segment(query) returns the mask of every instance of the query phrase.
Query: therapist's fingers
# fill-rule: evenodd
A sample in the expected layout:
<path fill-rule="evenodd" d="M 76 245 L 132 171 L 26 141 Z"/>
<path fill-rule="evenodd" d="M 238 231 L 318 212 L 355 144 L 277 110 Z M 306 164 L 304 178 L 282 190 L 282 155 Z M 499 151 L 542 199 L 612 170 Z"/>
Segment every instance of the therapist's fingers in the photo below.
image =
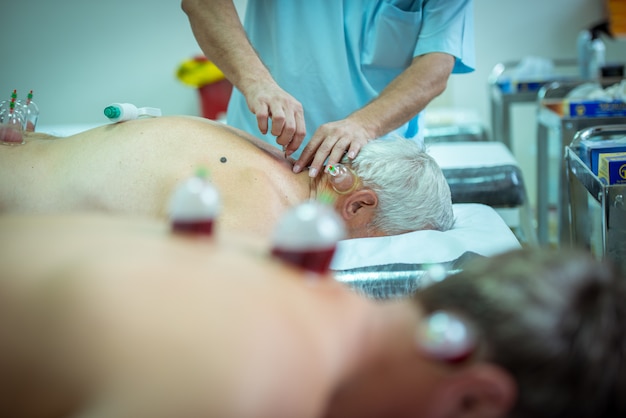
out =
<path fill-rule="evenodd" d="M 317 168 L 313 168 L 313 161 L 316 154 L 320 151 L 320 159 L 323 156 L 322 164 L 330 153 L 334 144 L 333 140 L 328 140 L 328 138 L 323 131 L 323 124 L 314 134 L 310 139 L 301 153 L 293 168 L 293 173 L 300 173 L 305 167 L 309 167 L 309 175 L 315 177 L 321 166 L 318 158 Z"/>
<path fill-rule="evenodd" d="M 280 136 L 284 130 L 285 126 L 286 118 L 284 109 L 281 107 L 273 107 L 271 114 L 272 125 L 271 134 L 276 137 Z"/>
<path fill-rule="evenodd" d="M 350 137 L 336 138 L 329 137 L 325 139 L 321 146 L 317 150 L 309 167 L 309 176 L 314 177 L 318 175 L 323 169 L 324 165 L 334 165 L 342 161 L 343 157 L 348 153 L 350 159 L 353 159 L 352 155 L 356 156 L 359 152 L 354 150 L 360 150 L 360 146 L 356 140 Z M 330 144 L 334 144 L 328 153 L 327 150 Z"/>
<path fill-rule="evenodd" d="M 302 105 L 293 97 L 277 85 L 273 83 L 264 83 L 248 90 L 246 98 L 250 111 L 256 116 L 259 129 L 262 134 L 266 134 L 270 129 L 271 122 L 271 134 L 275 136 L 278 144 L 285 147 L 293 140 L 295 135 L 305 128 L 299 127 L 298 123 L 302 118 Z"/>
<path fill-rule="evenodd" d="M 272 114 L 272 127 L 271 134 L 276 137 L 276 143 L 281 145 L 284 151 L 291 141 L 295 132 L 295 119 L 291 113 L 285 113 L 285 109 L 280 109 L 278 113 Z"/>
<path fill-rule="evenodd" d="M 298 148 L 305 134 L 305 128 L 303 124 L 303 116 L 302 105 L 290 96 L 281 98 L 276 107 L 271 107 L 271 113 L 272 127 L 271 131 L 272 135 L 276 136 L 276 140 L 277 144 L 281 145 L 287 154 L 289 155 Z"/>
<path fill-rule="evenodd" d="M 299 148 L 306 135 L 306 126 L 304 117 L 303 112 L 296 112 L 293 119 L 294 125 L 294 129 L 290 132 L 291 137 L 290 141 L 284 149 L 287 156 L 289 156 Z"/>
<path fill-rule="evenodd" d="M 254 111 L 256 117 L 259 130 L 262 134 L 266 134 L 268 132 L 269 120 L 269 110 L 267 105 L 263 104 Z"/>
<path fill-rule="evenodd" d="M 325 161 L 328 159 L 327 164 L 337 164 L 347 152 L 349 158 L 353 159 L 357 156 L 363 146 L 373 138 L 360 126 L 351 121 L 345 120 L 339 121 L 331 122 L 320 126 L 302 152 L 300 157 L 294 165 L 293 171 L 296 173 L 300 172 L 305 167 L 309 166 L 309 176 L 314 177 L 321 171 Z"/>
<path fill-rule="evenodd" d="M 327 165 L 334 165 L 340 162 L 343 158 L 351 144 L 351 138 L 344 137 L 337 140 L 334 145 L 330 153 L 326 159 L 323 154 L 318 150 L 314 158 L 311 166 L 317 169 L 318 174 L 323 168 L 325 159 Z"/>

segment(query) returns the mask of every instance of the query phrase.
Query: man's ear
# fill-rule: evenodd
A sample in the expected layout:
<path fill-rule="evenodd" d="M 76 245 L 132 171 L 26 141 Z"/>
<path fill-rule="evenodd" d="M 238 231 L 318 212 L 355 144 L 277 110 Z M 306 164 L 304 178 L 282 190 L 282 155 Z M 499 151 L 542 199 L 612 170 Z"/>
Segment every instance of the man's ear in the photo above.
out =
<path fill-rule="evenodd" d="M 346 220 L 350 220 L 358 216 L 362 216 L 367 215 L 367 217 L 371 217 L 377 207 L 378 201 L 376 193 L 370 189 L 363 189 L 353 192 L 346 196 L 341 208 L 341 215 Z"/>
<path fill-rule="evenodd" d="M 511 375 L 501 367 L 485 363 L 480 363 L 470 366 L 466 369 L 454 374 L 442 387 L 433 403 L 432 417 L 443 418 L 505 418 L 517 399 L 517 386 Z"/>

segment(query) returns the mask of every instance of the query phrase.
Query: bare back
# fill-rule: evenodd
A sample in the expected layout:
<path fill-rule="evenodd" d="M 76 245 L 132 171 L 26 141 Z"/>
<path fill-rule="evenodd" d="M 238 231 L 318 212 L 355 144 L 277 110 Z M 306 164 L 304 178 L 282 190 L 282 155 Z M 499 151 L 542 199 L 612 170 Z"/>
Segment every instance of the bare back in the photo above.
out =
<path fill-rule="evenodd" d="M 38 134 L 26 138 L 26 145 L 0 148 L 0 166 L 3 172 L 0 178 L 0 211 L 46 213 L 79 210 L 97 210 L 162 218 L 166 216 L 170 196 L 177 184 L 190 176 L 201 166 L 208 169 L 211 180 L 221 193 L 222 208 L 217 227 L 221 229 L 252 232 L 266 237 L 284 210 L 309 196 L 307 174 L 293 175 L 291 165 L 278 150 L 252 137 L 221 124 L 206 119 L 179 116 L 137 120 L 103 126 L 66 138 L 44 139 Z"/>
<path fill-rule="evenodd" d="M 11 416 L 50 417 L 54 416 L 147 417 L 197 416 L 220 417 L 318 417 L 336 386 L 359 366 L 380 308 L 326 277 L 309 283 L 302 272 L 273 261 L 262 243 L 249 237 L 228 234 L 209 240 L 191 240 L 170 235 L 164 223 L 142 219 L 89 214 L 55 216 L 0 216 L 0 266 L 0 336 L 8 343 L 0 345 L 0 389 L 9 396 L 0 397 L 0 409 Z"/>

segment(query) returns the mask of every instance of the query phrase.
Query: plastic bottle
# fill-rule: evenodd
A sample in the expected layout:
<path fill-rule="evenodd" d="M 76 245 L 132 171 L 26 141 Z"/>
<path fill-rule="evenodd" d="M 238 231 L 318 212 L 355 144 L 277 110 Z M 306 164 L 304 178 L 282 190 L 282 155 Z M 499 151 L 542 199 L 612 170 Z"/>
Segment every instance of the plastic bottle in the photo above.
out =
<path fill-rule="evenodd" d="M 590 30 L 582 30 L 579 34 L 577 38 L 577 55 L 578 53 L 577 61 L 579 69 L 579 73 L 582 80 L 587 80 L 591 79 L 589 71 L 590 70 L 589 65 L 590 58 L 591 40 L 592 36 Z"/>
<path fill-rule="evenodd" d="M 591 41 L 590 49 L 589 66 L 589 75 L 592 80 L 597 80 L 601 78 L 601 69 L 606 63 L 605 59 L 606 49 L 605 43 L 600 38 L 596 38 Z"/>
<path fill-rule="evenodd" d="M 184 181 L 177 186 L 170 200 L 169 211 L 169 215 L 172 231 L 177 233 L 192 234 L 206 236 L 211 236 L 213 233 L 215 220 L 219 213 L 221 206 L 220 196 L 217 190 L 214 186 L 208 179 L 207 171 L 203 169 L 198 169 L 194 176 Z"/>
<path fill-rule="evenodd" d="M 23 126 L 25 131 L 34 132 L 35 130 L 39 115 L 39 109 L 37 105 L 32 100 L 33 95 L 33 91 L 31 89 L 28 94 L 25 102 L 21 102 L 21 106 L 24 119 L 24 124 Z"/>
<path fill-rule="evenodd" d="M 143 116 L 156 117 L 161 116 L 161 110 L 157 108 L 147 107 L 139 108 L 132 104 L 128 103 L 112 103 L 104 109 L 104 115 L 113 122 L 119 122 L 136 119 Z"/>
<path fill-rule="evenodd" d="M 326 198 L 327 202 L 312 200 L 306 201 L 290 209 L 279 221 L 274 231 L 272 239 L 272 255 L 285 262 L 317 275 L 328 273 L 336 248 L 337 242 L 345 237 L 345 225 Z"/>

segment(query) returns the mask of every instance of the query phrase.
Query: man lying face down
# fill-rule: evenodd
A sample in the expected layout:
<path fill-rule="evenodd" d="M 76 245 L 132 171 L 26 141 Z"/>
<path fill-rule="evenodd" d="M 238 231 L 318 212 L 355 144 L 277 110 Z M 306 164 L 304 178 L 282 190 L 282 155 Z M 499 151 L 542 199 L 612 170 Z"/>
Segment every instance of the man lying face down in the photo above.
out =
<path fill-rule="evenodd" d="M 328 174 L 311 178 L 305 173 L 293 174 L 291 162 L 277 149 L 243 132 L 206 119 L 190 117 L 162 117 L 151 119 L 142 119 L 107 125 L 65 138 L 57 138 L 37 133 L 25 133 L 25 145 L 0 148 L 0 212 L 46 213 L 73 210 L 98 210 L 163 218 L 167 216 L 168 202 L 176 185 L 194 174 L 197 168 L 204 167 L 221 195 L 222 207 L 216 227 L 223 230 L 252 232 L 262 236 L 269 236 L 277 220 L 286 209 L 327 190 L 335 197 L 335 207 L 345 222 L 349 238 L 390 235 L 424 229 L 446 230 L 452 227 L 453 215 L 449 188 L 437 163 L 415 143 L 407 140 L 376 140 L 367 145 L 352 162 L 346 160 L 346 164 L 356 175 L 356 188 L 338 193 L 330 186 Z"/>
<path fill-rule="evenodd" d="M 410 418 L 478 417 L 552 418 L 575 417 L 613 418 L 625 416 L 626 281 L 608 265 L 594 261 L 588 254 L 547 251 L 522 251 L 480 261 L 459 274 L 418 290 L 414 297 L 385 301 L 366 299 L 327 276 L 311 277 L 270 257 L 264 247 L 234 234 L 224 234 L 214 239 L 191 239 L 170 233 L 167 224 L 133 217 L 70 214 L 61 216 L 0 216 L 0 412 L 13 418 L 81 417 L 124 418 L 216 417 L 225 418 Z"/>

